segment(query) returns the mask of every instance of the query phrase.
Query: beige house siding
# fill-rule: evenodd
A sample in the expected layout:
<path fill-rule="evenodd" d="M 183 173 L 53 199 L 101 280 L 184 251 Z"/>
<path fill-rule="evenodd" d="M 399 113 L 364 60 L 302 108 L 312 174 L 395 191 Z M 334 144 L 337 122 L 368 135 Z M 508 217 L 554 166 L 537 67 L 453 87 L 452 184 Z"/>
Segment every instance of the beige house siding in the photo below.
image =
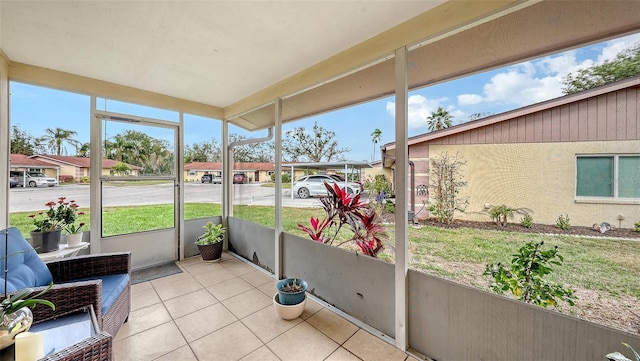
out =
<path fill-rule="evenodd" d="M 633 228 L 634 223 L 640 221 L 640 200 L 620 199 L 593 200 L 586 202 L 575 199 L 576 179 L 576 156 L 600 154 L 604 155 L 629 154 L 640 154 L 640 140 L 623 141 L 495 144 L 479 145 L 431 145 L 431 154 L 445 153 L 458 154 L 468 162 L 463 172 L 468 183 L 462 190 L 460 196 L 470 196 L 470 202 L 465 215 L 458 214 L 456 218 L 485 221 L 489 220 L 488 215 L 480 213 L 488 206 L 504 204 L 508 206 L 518 208 L 522 207 L 531 209 L 534 222 L 546 224 L 554 224 L 560 215 L 568 215 L 572 225 L 590 226 L 594 223 L 606 221 L 615 226 Z M 517 215 L 513 221 L 518 223 L 521 217 Z M 625 218 L 621 221 L 617 220 L 619 215 Z"/>

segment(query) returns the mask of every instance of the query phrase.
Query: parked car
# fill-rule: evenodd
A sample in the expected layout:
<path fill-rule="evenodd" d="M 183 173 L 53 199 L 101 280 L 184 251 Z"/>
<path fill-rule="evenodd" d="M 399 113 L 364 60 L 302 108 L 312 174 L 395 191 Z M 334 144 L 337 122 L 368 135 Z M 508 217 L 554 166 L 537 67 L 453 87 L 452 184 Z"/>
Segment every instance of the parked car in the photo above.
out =
<path fill-rule="evenodd" d="M 39 187 L 44 186 L 53 187 L 58 185 L 58 181 L 54 178 L 48 176 L 41 172 L 28 172 L 26 175 L 26 179 L 23 171 L 11 171 L 10 174 L 11 177 L 16 177 L 20 186 L 24 180 L 28 187 Z"/>
<path fill-rule="evenodd" d="M 237 173 L 239 174 L 234 174 L 233 179 L 233 183 L 236 184 L 241 184 L 245 183 L 247 179 L 245 175 L 243 174 Z"/>
<path fill-rule="evenodd" d="M 10 188 L 12 188 L 17 187 L 20 183 L 17 176 L 13 176 L 11 174 L 9 178 L 9 182 Z"/>
<path fill-rule="evenodd" d="M 221 176 L 209 174 L 206 174 L 201 177 L 201 183 L 207 183 L 220 184 L 222 183 L 222 179 Z"/>
<path fill-rule="evenodd" d="M 328 193 L 324 185 L 325 182 L 332 185 L 337 183 L 340 188 L 344 188 L 346 186 L 347 193 L 352 194 L 352 193 L 359 194 L 362 190 L 361 185 L 355 182 L 346 181 L 338 175 L 320 174 L 315 175 L 310 175 L 304 176 L 295 181 L 293 185 L 293 192 L 303 199 L 305 199 L 311 196 L 326 196 Z"/>

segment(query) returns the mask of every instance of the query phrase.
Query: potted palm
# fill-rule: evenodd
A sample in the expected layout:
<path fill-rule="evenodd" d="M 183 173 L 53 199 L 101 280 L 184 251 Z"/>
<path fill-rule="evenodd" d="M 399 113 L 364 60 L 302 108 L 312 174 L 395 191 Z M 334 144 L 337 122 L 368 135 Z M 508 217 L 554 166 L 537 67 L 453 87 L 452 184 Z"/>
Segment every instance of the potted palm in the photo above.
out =
<path fill-rule="evenodd" d="M 213 222 L 209 222 L 202 228 L 206 231 L 197 239 L 195 243 L 198 247 L 203 261 L 216 261 L 220 259 L 222 254 L 225 229 L 221 224 L 214 224 Z"/>

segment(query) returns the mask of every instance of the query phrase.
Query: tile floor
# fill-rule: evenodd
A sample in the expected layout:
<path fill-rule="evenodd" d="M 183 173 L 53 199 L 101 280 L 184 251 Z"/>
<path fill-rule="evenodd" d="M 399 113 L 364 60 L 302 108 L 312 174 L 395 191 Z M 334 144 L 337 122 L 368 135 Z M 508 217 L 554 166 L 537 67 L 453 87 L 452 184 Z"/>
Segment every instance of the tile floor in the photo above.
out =
<path fill-rule="evenodd" d="M 115 361 L 138 360 L 188 361 L 193 360 L 358 360 L 415 360 L 414 358 L 372 335 L 309 298 L 304 313 L 300 318 L 290 321 L 280 319 L 273 308 L 272 299 L 275 290 L 273 278 L 252 266 L 225 253 L 222 260 L 216 263 L 204 263 L 198 256 L 179 263 L 184 272 L 132 286 L 132 309 L 128 323 L 124 324 L 114 339 L 113 351 Z"/>

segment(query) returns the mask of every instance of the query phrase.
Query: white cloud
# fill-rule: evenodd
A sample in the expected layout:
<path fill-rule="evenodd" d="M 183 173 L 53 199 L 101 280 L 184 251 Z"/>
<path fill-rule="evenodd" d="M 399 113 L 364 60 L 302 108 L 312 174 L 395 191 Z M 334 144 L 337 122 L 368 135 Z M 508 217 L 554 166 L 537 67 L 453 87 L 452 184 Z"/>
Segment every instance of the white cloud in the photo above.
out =
<path fill-rule="evenodd" d="M 626 49 L 634 46 L 640 44 L 640 33 L 635 34 L 621 38 L 609 41 L 603 49 L 597 60 L 598 64 L 602 64 L 604 61 L 611 60 L 615 58 L 617 54 Z"/>
<path fill-rule="evenodd" d="M 483 101 L 483 97 L 477 94 L 461 94 L 457 96 L 458 104 L 458 105 L 462 106 L 469 105 L 475 105 L 480 103 Z"/>
<path fill-rule="evenodd" d="M 421 95 L 411 95 L 408 99 L 408 124 L 409 128 L 427 128 L 427 122 L 426 118 L 439 107 L 442 106 L 448 110 L 449 108 L 441 104 L 449 99 L 445 97 L 437 99 L 429 99 Z M 393 117 L 395 116 L 395 102 L 387 102 L 386 109 L 389 114 Z"/>

